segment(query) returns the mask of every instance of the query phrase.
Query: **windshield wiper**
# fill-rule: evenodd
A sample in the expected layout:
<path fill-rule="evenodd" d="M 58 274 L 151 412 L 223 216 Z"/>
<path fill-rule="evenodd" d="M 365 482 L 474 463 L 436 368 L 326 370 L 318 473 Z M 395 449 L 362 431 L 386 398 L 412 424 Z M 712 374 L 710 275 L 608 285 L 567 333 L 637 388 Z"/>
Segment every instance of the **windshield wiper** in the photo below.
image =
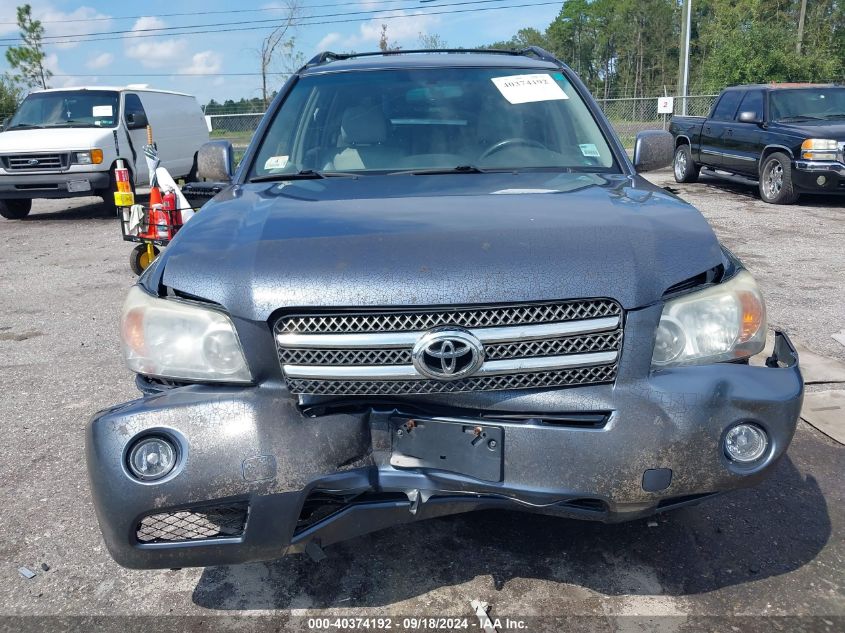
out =
<path fill-rule="evenodd" d="M 433 175 L 458 173 L 463 174 L 475 174 L 488 173 L 488 170 L 485 170 L 472 165 L 460 165 L 450 168 L 436 168 L 412 170 L 407 170 L 392 172 L 388 175 Z"/>
<path fill-rule="evenodd" d="M 323 172 L 310 169 L 306 169 L 293 173 L 286 173 L 268 174 L 256 176 L 249 179 L 250 183 L 292 180 L 311 179 L 318 179 L 336 177 L 350 177 L 357 178 L 358 174 L 342 172 Z"/>
<path fill-rule="evenodd" d="M 845 113 L 835 113 L 831 114 L 824 115 L 824 119 L 827 120 L 841 119 L 845 119 Z"/>
<path fill-rule="evenodd" d="M 778 120 L 781 122 L 797 122 L 815 120 L 826 120 L 821 117 L 812 116 L 808 115 L 796 115 L 798 116 L 785 117 Z"/>
<path fill-rule="evenodd" d="M 22 124 L 16 124 L 6 129 L 8 130 L 23 129 L 43 129 L 44 126 L 32 124 L 20 123 Z"/>

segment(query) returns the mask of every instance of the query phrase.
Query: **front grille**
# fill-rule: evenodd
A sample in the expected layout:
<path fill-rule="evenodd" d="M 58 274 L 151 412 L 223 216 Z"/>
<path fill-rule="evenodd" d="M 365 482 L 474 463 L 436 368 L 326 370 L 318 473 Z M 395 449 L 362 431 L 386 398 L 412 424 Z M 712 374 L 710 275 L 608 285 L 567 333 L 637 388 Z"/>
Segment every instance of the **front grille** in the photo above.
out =
<path fill-rule="evenodd" d="M 70 163 L 69 153 L 39 153 L 37 154 L 29 154 L 7 155 L 2 157 L 3 165 L 7 170 L 20 171 L 59 170 L 66 169 Z"/>
<path fill-rule="evenodd" d="M 280 318 L 274 325 L 278 355 L 288 386 L 292 393 L 320 395 L 405 395 L 573 386 L 611 382 L 615 379 L 623 334 L 621 305 L 610 299 L 587 300 L 523 305 L 458 308 L 447 310 L 370 312 L 350 314 L 293 315 Z M 420 372 L 427 369 L 414 364 L 412 349 L 429 330 L 448 326 L 467 331 L 477 338 L 483 350 L 476 371 L 456 380 L 434 379 Z"/>
<path fill-rule="evenodd" d="M 228 537 L 237 537 L 243 534 L 248 513 L 247 503 L 235 503 L 226 505 L 193 509 L 188 511 L 169 512 L 146 516 L 139 523 L 136 530 L 136 538 L 141 543 L 175 542 Z"/>

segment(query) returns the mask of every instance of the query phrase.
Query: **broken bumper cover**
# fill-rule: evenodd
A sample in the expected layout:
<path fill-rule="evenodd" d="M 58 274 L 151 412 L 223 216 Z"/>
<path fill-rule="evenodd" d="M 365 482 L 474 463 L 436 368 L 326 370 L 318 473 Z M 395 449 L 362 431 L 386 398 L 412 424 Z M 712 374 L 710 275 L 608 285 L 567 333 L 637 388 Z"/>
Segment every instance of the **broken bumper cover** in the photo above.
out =
<path fill-rule="evenodd" d="M 456 394 L 424 404 L 396 402 L 304 412 L 279 384 L 240 389 L 192 386 L 173 389 L 97 413 L 87 427 L 86 449 L 94 502 L 107 547 L 118 563 L 133 568 L 159 568 L 229 564 L 274 559 L 288 553 L 314 550 L 361 534 L 415 520 L 486 508 L 521 509 L 549 514 L 606 521 L 633 519 L 758 482 L 783 454 L 792 438 L 802 402 L 803 384 L 794 348 L 784 334 L 776 333 L 775 353 L 765 367 L 729 364 L 677 368 L 630 379 L 622 374 L 615 384 L 560 390 Z M 500 441 L 501 460 L 464 474 L 414 463 L 396 452 L 399 425 L 416 418 L 437 423 L 465 424 L 472 438 L 476 426 L 499 433 Z M 130 476 L 126 464 L 127 450 L 138 438 L 151 434 L 166 435 L 178 444 L 180 454 L 175 471 L 159 482 L 142 482 Z M 766 429 L 771 445 L 765 457 L 753 468 L 739 469 L 725 457 L 721 442 L 728 427 L 748 420 Z M 580 412 L 582 416 L 554 416 L 562 412 Z"/>

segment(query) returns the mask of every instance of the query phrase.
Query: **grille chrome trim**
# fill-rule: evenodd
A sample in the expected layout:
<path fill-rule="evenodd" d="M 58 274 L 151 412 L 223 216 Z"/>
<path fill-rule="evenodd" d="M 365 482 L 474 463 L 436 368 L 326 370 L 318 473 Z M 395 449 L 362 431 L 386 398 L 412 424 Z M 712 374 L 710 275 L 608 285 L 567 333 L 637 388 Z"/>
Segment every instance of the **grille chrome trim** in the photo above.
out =
<path fill-rule="evenodd" d="M 30 171 L 35 172 L 51 170 L 66 170 L 70 164 L 70 154 L 66 152 L 47 152 L 45 153 L 15 154 L 9 154 L 1 156 L 3 166 L 10 171 Z M 33 165 L 29 164 L 30 160 L 38 161 Z"/>
<path fill-rule="evenodd" d="M 523 373 L 541 371 L 555 371 L 575 367 L 602 365 L 616 362 L 619 353 L 614 351 L 593 353 L 497 360 L 485 362 L 473 376 L 480 377 L 515 373 Z M 327 366 L 315 365 L 283 365 L 286 376 L 293 379 L 328 380 L 417 380 L 423 378 L 412 365 Z"/>
<path fill-rule="evenodd" d="M 620 316 L 542 324 L 469 329 L 484 345 L 518 340 L 523 341 L 579 334 L 586 334 L 616 329 L 619 325 Z M 334 349 L 376 348 L 397 348 L 412 347 L 425 332 L 421 331 L 406 332 L 335 334 L 277 334 L 276 339 L 279 346 L 284 347 Z"/>

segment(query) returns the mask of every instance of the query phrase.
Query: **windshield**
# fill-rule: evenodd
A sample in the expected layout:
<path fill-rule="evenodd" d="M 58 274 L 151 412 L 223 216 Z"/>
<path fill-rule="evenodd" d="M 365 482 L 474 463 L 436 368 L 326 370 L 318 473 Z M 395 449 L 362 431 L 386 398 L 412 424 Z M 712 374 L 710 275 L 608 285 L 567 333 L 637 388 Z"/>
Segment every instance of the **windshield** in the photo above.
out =
<path fill-rule="evenodd" d="M 113 91 L 78 90 L 35 93 L 28 95 L 8 124 L 6 129 L 73 127 L 115 127 L 117 123 L 119 100 L 119 92 Z"/>
<path fill-rule="evenodd" d="M 618 171 L 607 142 L 583 100 L 561 72 L 532 73 L 525 69 L 495 68 L 438 68 L 426 69 L 350 72 L 305 76 L 297 82 L 277 113 L 259 148 L 250 172 L 251 179 L 304 172 L 360 174 L 427 170 L 485 171 L 491 169 L 541 169 L 587 171 Z"/>
<path fill-rule="evenodd" d="M 792 89 L 770 92 L 770 118 L 774 121 L 794 121 L 819 119 L 824 120 L 845 120 L 845 87 L 829 87 L 823 88 Z"/>

